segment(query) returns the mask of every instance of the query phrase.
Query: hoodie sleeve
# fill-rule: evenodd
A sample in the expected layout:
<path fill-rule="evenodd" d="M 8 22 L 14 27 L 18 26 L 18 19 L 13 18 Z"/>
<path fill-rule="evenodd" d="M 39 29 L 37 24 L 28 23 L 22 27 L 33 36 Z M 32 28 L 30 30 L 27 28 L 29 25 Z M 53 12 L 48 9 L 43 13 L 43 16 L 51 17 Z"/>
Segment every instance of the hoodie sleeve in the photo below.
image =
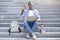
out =
<path fill-rule="evenodd" d="M 39 11 L 37 10 L 35 11 L 37 19 L 37 20 L 41 20 L 40 19 Z"/>

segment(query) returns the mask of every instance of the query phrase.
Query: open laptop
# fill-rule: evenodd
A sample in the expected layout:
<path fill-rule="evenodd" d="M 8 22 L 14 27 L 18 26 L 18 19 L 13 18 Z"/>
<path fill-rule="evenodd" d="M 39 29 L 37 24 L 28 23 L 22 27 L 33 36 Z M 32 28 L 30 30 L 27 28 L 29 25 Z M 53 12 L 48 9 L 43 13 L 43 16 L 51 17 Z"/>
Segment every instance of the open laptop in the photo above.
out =
<path fill-rule="evenodd" d="M 34 16 L 27 16 L 27 21 L 35 21 L 36 19 L 36 17 Z"/>

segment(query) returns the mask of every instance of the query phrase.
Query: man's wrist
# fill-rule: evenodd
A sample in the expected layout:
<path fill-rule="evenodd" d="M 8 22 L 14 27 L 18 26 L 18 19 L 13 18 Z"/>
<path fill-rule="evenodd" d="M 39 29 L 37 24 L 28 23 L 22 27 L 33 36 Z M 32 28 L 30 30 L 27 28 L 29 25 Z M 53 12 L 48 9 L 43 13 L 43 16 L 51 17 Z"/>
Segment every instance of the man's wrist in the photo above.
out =
<path fill-rule="evenodd" d="M 24 11 L 23 9 L 22 11 Z"/>

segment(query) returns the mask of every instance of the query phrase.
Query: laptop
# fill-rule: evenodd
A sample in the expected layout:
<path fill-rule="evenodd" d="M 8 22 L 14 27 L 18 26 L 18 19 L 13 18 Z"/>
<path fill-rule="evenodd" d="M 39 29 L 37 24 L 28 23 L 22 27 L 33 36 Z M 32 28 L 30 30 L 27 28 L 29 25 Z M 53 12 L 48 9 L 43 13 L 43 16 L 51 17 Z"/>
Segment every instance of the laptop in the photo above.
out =
<path fill-rule="evenodd" d="M 36 17 L 34 16 L 27 16 L 27 21 L 35 21 L 36 19 Z"/>

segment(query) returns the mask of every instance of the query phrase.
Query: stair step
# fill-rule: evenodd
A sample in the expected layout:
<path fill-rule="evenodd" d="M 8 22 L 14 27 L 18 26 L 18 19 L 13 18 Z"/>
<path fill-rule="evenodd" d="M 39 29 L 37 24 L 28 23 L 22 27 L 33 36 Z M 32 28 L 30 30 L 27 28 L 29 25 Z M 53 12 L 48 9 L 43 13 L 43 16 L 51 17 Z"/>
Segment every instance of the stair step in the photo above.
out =
<path fill-rule="evenodd" d="M 8 17 L 12 17 L 12 16 L 16 17 L 20 17 L 20 15 L 0 15 L 1 16 Z M 43 17 L 48 17 L 46 16 L 51 17 L 60 16 L 60 15 L 40 15 L 41 17 L 45 16 Z M 15 12 L 16 12 L 16 11 L 15 10 Z"/>
<path fill-rule="evenodd" d="M 60 32 L 45 32 L 45 33 L 33 32 L 36 34 L 37 38 L 60 38 Z M 8 37 L 13 38 L 25 38 L 26 32 L 16 33 L 11 33 L 9 37 L 9 33 L 7 32 L 0 32 L 0 38 L 10 38 Z"/>
<path fill-rule="evenodd" d="M 60 27 L 44 27 L 44 29 L 48 32 L 60 32 Z M 8 32 L 9 27 L 0 27 L 0 32 Z M 40 31 L 41 27 L 37 27 L 36 31 L 35 29 L 36 32 Z M 24 31 L 24 27 L 20 27 L 22 31 L 23 29 Z"/>
<path fill-rule="evenodd" d="M 44 24 L 46 28 L 47 27 L 60 27 L 60 24 Z M 9 27 L 11 25 L 9 24 L 0 24 L 0 27 Z M 25 25 L 21 24 L 19 25 L 22 27 Z"/>
<path fill-rule="evenodd" d="M 23 21 L 25 19 L 21 18 L 19 19 L 0 19 L 0 21 L 6 21 L 6 20 L 8 21 L 13 20 L 11 21 L 16 20 L 22 20 Z M 53 20 L 51 21 L 55 20 L 54 21 L 58 20 L 59 22 L 60 19 L 41 19 L 42 20 L 46 20 L 44 21 L 48 20 L 46 21 L 50 20 L 48 21 Z"/>
<path fill-rule="evenodd" d="M 54 12 L 56 13 L 52 12 L 40 12 L 40 15 L 60 15 L 60 12 Z M 20 11 L 19 13 L 15 12 L 7 12 L 9 13 L 5 12 L 7 13 L 3 12 L 0 12 L 0 15 L 20 15 Z M 16 9 L 17 9 L 17 8 L 16 7 Z M 20 9 L 19 8 L 19 10 L 20 10 Z"/>
<path fill-rule="evenodd" d="M 43 27 L 46 29 L 60 29 L 60 27 Z M 9 27 L 0 27 L 0 29 L 9 29 Z M 22 28 L 24 27 L 19 27 Z M 40 26 L 39 28 L 41 28 Z"/>
<path fill-rule="evenodd" d="M 0 2 L 12 2 L 12 0 L 0 0 Z"/>
<path fill-rule="evenodd" d="M 60 23 L 60 20 L 41 20 L 41 23 Z M 14 20 L 0 20 L 0 23 L 10 23 Z M 25 21 L 23 20 L 17 20 L 16 18 L 16 21 L 20 22 L 18 23 L 23 23 Z"/>
<path fill-rule="evenodd" d="M 60 23 L 43 23 L 46 24 L 60 24 Z M 1 24 L 12 24 L 10 23 L 0 23 Z M 18 24 L 22 24 L 24 23 L 20 23 Z M 37 23 L 40 24 L 42 23 Z"/>
<path fill-rule="evenodd" d="M 0 40 L 32 40 L 34 39 L 30 39 L 22 38 L 0 38 Z M 34 40 L 60 40 L 60 38 L 37 38 Z"/>

